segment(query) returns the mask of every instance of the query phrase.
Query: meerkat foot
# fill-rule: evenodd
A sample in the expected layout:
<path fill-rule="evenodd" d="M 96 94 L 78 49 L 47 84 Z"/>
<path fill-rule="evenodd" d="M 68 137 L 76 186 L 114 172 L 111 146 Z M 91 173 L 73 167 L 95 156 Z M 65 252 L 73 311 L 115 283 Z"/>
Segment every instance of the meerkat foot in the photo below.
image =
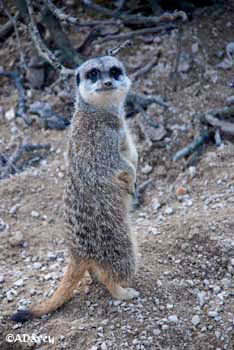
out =
<path fill-rule="evenodd" d="M 112 297 L 116 298 L 114 299 L 124 300 L 128 300 L 136 298 L 139 296 L 139 292 L 132 288 L 124 288 L 118 285 L 116 285 L 111 291 L 109 288 L 109 290 L 111 293 Z"/>

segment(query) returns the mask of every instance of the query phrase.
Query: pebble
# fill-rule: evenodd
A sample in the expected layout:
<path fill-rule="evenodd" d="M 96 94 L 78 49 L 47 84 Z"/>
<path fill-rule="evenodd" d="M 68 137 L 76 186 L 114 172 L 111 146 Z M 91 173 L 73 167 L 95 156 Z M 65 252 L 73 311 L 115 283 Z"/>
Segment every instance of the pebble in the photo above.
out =
<path fill-rule="evenodd" d="M 9 237 L 9 242 L 11 246 L 15 246 L 20 245 L 23 240 L 23 235 L 21 231 L 15 231 L 17 232 L 12 232 L 10 239 Z"/>
<path fill-rule="evenodd" d="M 101 350 L 107 350 L 107 346 L 105 342 L 104 341 L 101 345 Z"/>
<path fill-rule="evenodd" d="M 216 311 L 211 310 L 211 311 L 208 312 L 208 316 L 214 318 L 216 318 L 218 316 L 218 312 Z"/>
<path fill-rule="evenodd" d="M 232 258 L 231 261 L 230 261 L 232 266 L 234 266 L 234 258 Z"/>
<path fill-rule="evenodd" d="M 168 321 L 171 323 L 175 323 L 176 325 L 179 321 L 177 315 L 171 315 L 169 316 L 168 317 Z"/>
<path fill-rule="evenodd" d="M 12 215 L 14 215 L 17 211 L 20 206 L 21 205 L 17 204 L 13 206 L 9 209 L 9 213 Z"/>
<path fill-rule="evenodd" d="M 184 73 L 188 72 L 191 67 L 191 58 L 190 54 L 184 51 L 182 52 L 181 53 L 179 57 L 178 72 L 180 72 Z"/>
<path fill-rule="evenodd" d="M 157 198 L 153 199 L 151 206 L 152 204 L 152 209 L 156 211 L 161 207 L 161 204 Z"/>
<path fill-rule="evenodd" d="M 200 317 L 197 315 L 195 315 L 193 316 L 191 321 L 194 326 L 197 326 L 200 322 Z"/>
<path fill-rule="evenodd" d="M 2 283 L 6 280 L 5 279 L 3 274 L 0 274 L 0 283 Z"/>
<path fill-rule="evenodd" d="M 201 306 L 203 306 L 205 302 L 205 300 L 207 295 L 205 291 L 199 291 L 197 294 L 197 298 L 200 305 Z"/>
<path fill-rule="evenodd" d="M 142 173 L 144 174 L 148 174 L 152 171 L 153 167 L 148 164 L 146 164 L 142 169 Z"/>
<path fill-rule="evenodd" d="M 174 210 L 172 209 L 174 208 L 168 207 L 165 209 L 165 213 L 168 215 L 169 215 L 173 214 Z"/>
<path fill-rule="evenodd" d="M 12 108 L 5 112 L 5 119 L 8 121 L 10 121 L 14 119 L 15 117 L 15 111 L 13 107 Z"/>
<path fill-rule="evenodd" d="M 17 280 L 15 283 L 14 281 L 14 285 L 19 287 L 24 285 L 24 280 L 22 279 Z"/>
<path fill-rule="evenodd" d="M 6 296 L 8 301 L 12 301 L 17 294 L 16 290 L 12 289 L 10 289 L 10 290 L 6 292 Z"/>
<path fill-rule="evenodd" d="M 213 288 L 213 292 L 216 294 L 220 293 L 221 289 L 219 286 L 214 286 Z"/>
<path fill-rule="evenodd" d="M 229 106 L 233 105 L 234 103 L 234 95 L 231 96 L 230 96 L 225 100 L 225 104 Z"/>
<path fill-rule="evenodd" d="M 38 212 L 33 210 L 32 212 L 31 210 L 31 216 L 35 218 L 38 218 L 40 215 Z"/>
<path fill-rule="evenodd" d="M 154 335 L 156 336 L 160 335 L 161 332 L 160 329 L 154 329 L 153 332 Z"/>
<path fill-rule="evenodd" d="M 40 269 L 42 266 L 43 265 L 39 262 L 34 262 L 33 264 L 33 268 L 38 269 Z"/>

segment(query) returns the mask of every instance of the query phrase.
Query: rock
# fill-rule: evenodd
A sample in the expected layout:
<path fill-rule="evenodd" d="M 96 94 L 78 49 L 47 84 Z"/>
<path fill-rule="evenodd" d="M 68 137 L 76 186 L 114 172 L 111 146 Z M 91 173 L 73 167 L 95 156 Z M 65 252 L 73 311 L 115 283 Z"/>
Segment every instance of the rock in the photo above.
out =
<path fill-rule="evenodd" d="M 180 197 L 185 195 L 186 193 L 187 195 L 187 191 L 185 187 L 181 186 L 177 188 L 175 193 L 177 197 Z"/>
<path fill-rule="evenodd" d="M 6 280 L 5 279 L 3 274 L 0 274 L 0 283 L 2 283 Z"/>
<path fill-rule="evenodd" d="M 19 287 L 24 285 L 24 280 L 22 279 L 17 280 L 15 283 L 14 281 L 14 285 L 18 286 Z"/>
<path fill-rule="evenodd" d="M 229 106 L 234 105 L 234 95 L 231 95 L 233 96 L 229 96 L 225 101 L 225 104 Z"/>
<path fill-rule="evenodd" d="M 196 42 L 192 44 L 192 53 L 194 54 L 198 53 L 199 49 L 199 46 L 198 42 Z"/>
<path fill-rule="evenodd" d="M 38 218 L 40 215 L 38 212 L 33 210 L 32 212 L 31 210 L 31 216 L 35 218 Z"/>
<path fill-rule="evenodd" d="M 165 209 L 165 213 L 168 215 L 169 215 L 173 214 L 174 210 L 172 209 L 174 208 L 168 207 Z"/>
<path fill-rule="evenodd" d="M 205 300 L 207 296 L 206 292 L 204 291 L 199 291 L 197 294 L 197 298 L 200 305 L 201 306 L 203 306 L 205 302 Z"/>
<path fill-rule="evenodd" d="M 232 258 L 231 261 L 230 261 L 232 266 L 234 266 L 234 258 Z"/>
<path fill-rule="evenodd" d="M 232 60 L 233 63 L 234 59 L 234 42 L 229 42 L 226 46 L 226 52 L 229 59 Z"/>
<path fill-rule="evenodd" d="M 152 170 L 153 169 L 152 166 L 151 166 L 148 164 L 146 164 L 142 169 L 142 173 L 145 174 L 149 174 Z"/>
<path fill-rule="evenodd" d="M 200 322 L 200 317 L 197 315 L 195 315 L 193 316 L 191 321 L 194 326 L 197 326 Z"/>
<path fill-rule="evenodd" d="M 169 316 L 168 317 L 168 321 L 171 323 L 175 323 L 176 325 L 179 321 L 177 315 L 171 315 Z"/>
<path fill-rule="evenodd" d="M 190 54 L 184 51 L 182 51 L 179 57 L 178 72 L 185 73 L 189 71 L 191 67 L 191 58 Z"/>
<path fill-rule="evenodd" d="M 20 206 L 21 205 L 17 204 L 15 205 L 9 209 L 9 213 L 12 215 L 14 215 L 17 211 Z"/>
<path fill-rule="evenodd" d="M 0 232 L 3 231 L 7 230 L 9 227 L 3 220 L 4 219 L 0 218 Z"/>
<path fill-rule="evenodd" d="M 12 301 L 17 294 L 16 290 L 12 289 L 10 289 L 10 290 L 6 292 L 6 296 L 8 301 Z"/>
<path fill-rule="evenodd" d="M 15 117 L 15 111 L 13 107 L 11 109 L 5 112 L 5 119 L 8 121 L 12 121 Z"/>
<path fill-rule="evenodd" d="M 151 205 L 153 210 L 156 211 L 161 207 L 161 204 L 157 198 L 154 198 Z"/>
<path fill-rule="evenodd" d="M 107 350 L 108 349 L 106 344 L 104 341 L 101 345 L 101 350 Z"/>
<path fill-rule="evenodd" d="M 232 68 L 233 64 L 232 60 L 231 60 L 228 58 L 224 58 L 224 60 L 220 62 L 217 66 L 219 68 L 224 70 L 228 70 Z"/>
<path fill-rule="evenodd" d="M 218 316 L 218 312 L 214 310 L 212 310 L 208 312 L 208 316 L 214 318 L 216 318 Z"/>
<path fill-rule="evenodd" d="M 11 246 L 17 246 L 21 244 L 23 240 L 23 235 L 21 231 L 15 231 L 17 232 L 12 232 L 10 239 L 9 237 L 9 242 Z"/>
<path fill-rule="evenodd" d="M 219 286 L 214 286 L 213 288 L 213 292 L 216 294 L 220 293 L 221 289 Z"/>
<path fill-rule="evenodd" d="M 33 264 L 33 268 L 36 269 L 40 269 L 42 266 L 43 265 L 39 262 L 34 262 Z"/>

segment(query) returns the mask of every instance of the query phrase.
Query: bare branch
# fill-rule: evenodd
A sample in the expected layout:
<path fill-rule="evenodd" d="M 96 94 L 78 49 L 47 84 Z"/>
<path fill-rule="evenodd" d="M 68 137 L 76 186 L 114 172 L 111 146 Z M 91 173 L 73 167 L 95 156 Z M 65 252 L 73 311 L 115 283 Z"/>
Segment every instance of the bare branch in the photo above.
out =
<path fill-rule="evenodd" d="M 135 37 L 136 36 L 154 33 L 160 33 L 164 31 L 166 31 L 164 32 L 170 31 L 178 28 L 177 27 L 176 25 L 169 24 L 171 25 L 165 25 L 158 27 L 147 28 L 134 30 L 135 31 L 128 31 L 128 32 L 115 35 L 108 35 L 101 39 L 102 43 L 103 42 L 114 40 L 122 40 L 131 39 Z"/>
<path fill-rule="evenodd" d="M 194 151 L 207 141 L 209 137 L 209 131 L 207 130 L 203 130 L 203 132 L 190 143 L 185 147 L 180 150 L 173 156 L 172 160 L 175 161 L 176 161 L 191 154 Z"/>
<path fill-rule="evenodd" d="M 14 72 L 7 72 L 1 71 L 0 74 L 0 76 L 4 76 L 9 78 L 14 79 L 16 87 L 18 91 L 19 96 L 18 105 L 16 113 L 17 116 L 22 118 L 25 122 L 27 125 L 31 125 L 32 122 L 30 117 L 26 114 L 25 109 L 26 109 L 25 105 L 26 101 L 24 88 L 23 86 L 21 77 L 16 73 Z"/>
<path fill-rule="evenodd" d="M 139 69 L 131 75 L 131 79 L 135 81 L 136 80 L 142 75 L 144 75 L 150 71 L 154 66 L 158 64 L 159 59 L 161 56 L 161 51 L 160 49 L 157 53 L 156 59 L 155 56 L 149 63 L 145 65 L 141 68 Z"/>
<path fill-rule="evenodd" d="M 176 19 L 181 18 L 183 22 L 187 21 L 187 14 L 183 11 L 175 11 L 172 13 L 168 13 L 166 12 L 160 16 L 154 16 L 132 15 L 127 15 L 124 13 L 119 13 L 118 11 L 114 11 L 106 8 L 95 3 L 91 0 L 82 0 L 83 4 L 87 7 L 90 8 L 95 11 L 111 17 L 117 17 L 123 21 L 123 23 L 143 25 L 150 26 L 159 24 L 160 22 L 171 21 L 175 21 Z"/>
<path fill-rule="evenodd" d="M 234 135 L 234 123 L 228 122 L 223 120 L 219 120 L 219 119 L 214 117 L 210 114 L 206 114 L 205 117 L 208 123 L 215 127 L 220 128 L 220 130 L 228 134 Z"/>
<path fill-rule="evenodd" d="M 42 149 L 50 149 L 50 145 L 48 144 L 40 145 L 42 144 L 28 144 L 26 139 L 24 139 L 23 143 L 18 146 L 12 155 L 11 155 L 7 161 L 7 163 L 1 175 L 0 176 L 1 179 L 5 178 L 11 174 L 12 170 L 18 171 L 17 167 L 15 166 L 16 162 L 20 159 L 25 152 L 27 152 Z"/>
<path fill-rule="evenodd" d="M 4 10 L 7 16 L 11 22 L 14 28 L 15 36 L 16 36 L 16 40 L 20 56 L 20 67 L 24 68 L 22 69 L 25 70 L 27 68 L 25 59 L 21 44 L 18 28 L 16 23 L 17 23 L 18 16 L 12 16 L 8 7 L 4 0 L 3 2 L 4 6 Z M 18 12 L 17 12 L 18 14 L 20 13 Z"/>
<path fill-rule="evenodd" d="M 114 56 L 116 56 L 119 52 L 120 51 L 126 47 L 131 46 L 131 42 L 128 40 L 127 40 L 120 45 L 112 49 L 107 50 L 107 55 Z"/>
<path fill-rule="evenodd" d="M 12 32 L 14 29 L 14 22 L 16 23 L 18 19 L 19 15 L 19 11 L 17 11 L 15 16 L 11 17 L 13 18 L 8 20 L 6 24 L 2 25 L 0 29 L 0 41 L 4 41 Z"/>
<path fill-rule="evenodd" d="M 65 68 L 58 60 L 54 53 L 49 50 L 43 41 L 41 37 L 33 16 L 32 0 L 26 0 L 29 16 L 29 27 L 31 36 L 35 46 L 37 48 L 38 52 L 47 62 L 51 64 L 52 67 L 61 72 L 60 73 L 60 74 L 65 75 L 73 75 L 75 70 L 71 69 Z"/>

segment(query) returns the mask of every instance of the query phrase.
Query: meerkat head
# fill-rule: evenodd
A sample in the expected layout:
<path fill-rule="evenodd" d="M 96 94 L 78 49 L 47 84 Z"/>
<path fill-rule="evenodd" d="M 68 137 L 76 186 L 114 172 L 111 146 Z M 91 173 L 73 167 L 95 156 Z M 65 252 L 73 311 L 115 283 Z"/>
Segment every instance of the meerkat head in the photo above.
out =
<path fill-rule="evenodd" d="M 77 100 L 80 96 L 84 101 L 91 106 L 113 111 L 114 112 L 120 113 L 123 107 L 125 99 L 130 87 L 131 83 L 128 77 L 127 77 L 124 65 L 117 59 L 111 56 L 106 56 L 98 58 L 90 59 L 80 66 L 77 71 L 77 83 L 78 89 Z"/>

